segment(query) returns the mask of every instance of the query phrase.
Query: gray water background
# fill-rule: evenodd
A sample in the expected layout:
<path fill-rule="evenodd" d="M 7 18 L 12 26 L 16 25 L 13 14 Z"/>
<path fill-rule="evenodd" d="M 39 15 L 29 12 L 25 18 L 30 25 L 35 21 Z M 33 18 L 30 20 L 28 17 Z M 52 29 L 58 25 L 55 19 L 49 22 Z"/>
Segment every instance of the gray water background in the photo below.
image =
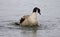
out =
<path fill-rule="evenodd" d="M 0 0 L 0 37 L 60 37 L 60 0 Z M 23 28 L 23 29 L 20 27 L 16 25 L 15 26 L 15 22 L 19 22 L 19 19 L 24 15 L 30 14 L 29 15 L 31 14 L 34 7 L 39 7 L 41 10 L 41 15 L 38 15 L 38 19 L 39 23 L 40 26 L 37 28 L 32 29 L 28 28 Z"/>

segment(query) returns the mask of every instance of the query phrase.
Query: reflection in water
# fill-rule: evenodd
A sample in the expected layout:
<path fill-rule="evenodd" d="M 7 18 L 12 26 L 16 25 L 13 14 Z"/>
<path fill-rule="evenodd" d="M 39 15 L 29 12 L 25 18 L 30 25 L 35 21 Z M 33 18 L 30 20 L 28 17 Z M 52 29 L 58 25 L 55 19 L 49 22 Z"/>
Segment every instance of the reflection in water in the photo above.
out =
<path fill-rule="evenodd" d="M 23 27 L 22 33 L 21 31 L 22 36 L 27 37 L 36 37 L 37 27 L 32 27 L 26 28 L 28 27 Z"/>

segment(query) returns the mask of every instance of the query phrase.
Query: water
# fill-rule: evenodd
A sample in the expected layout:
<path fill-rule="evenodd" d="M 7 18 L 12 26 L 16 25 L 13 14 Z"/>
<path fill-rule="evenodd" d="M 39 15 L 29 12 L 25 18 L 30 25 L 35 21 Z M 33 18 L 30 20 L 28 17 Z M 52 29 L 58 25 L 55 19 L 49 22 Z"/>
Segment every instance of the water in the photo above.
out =
<path fill-rule="evenodd" d="M 60 0 L 0 0 L 0 37 L 60 37 Z M 19 22 L 19 19 L 24 15 L 30 14 L 28 15 L 30 15 L 34 7 L 39 7 L 41 10 L 41 14 L 43 15 L 38 15 L 39 27 L 32 28 L 22 27 L 15 25 L 15 22 Z"/>

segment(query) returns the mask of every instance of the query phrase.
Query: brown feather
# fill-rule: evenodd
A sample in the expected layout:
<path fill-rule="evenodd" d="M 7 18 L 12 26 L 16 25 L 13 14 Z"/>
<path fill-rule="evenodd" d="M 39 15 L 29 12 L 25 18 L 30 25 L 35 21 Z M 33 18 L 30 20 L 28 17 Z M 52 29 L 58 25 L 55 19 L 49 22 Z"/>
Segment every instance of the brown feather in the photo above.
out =
<path fill-rule="evenodd" d="M 31 15 L 26 15 L 24 16 L 20 19 L 20 24 L 26 19 Z"/>

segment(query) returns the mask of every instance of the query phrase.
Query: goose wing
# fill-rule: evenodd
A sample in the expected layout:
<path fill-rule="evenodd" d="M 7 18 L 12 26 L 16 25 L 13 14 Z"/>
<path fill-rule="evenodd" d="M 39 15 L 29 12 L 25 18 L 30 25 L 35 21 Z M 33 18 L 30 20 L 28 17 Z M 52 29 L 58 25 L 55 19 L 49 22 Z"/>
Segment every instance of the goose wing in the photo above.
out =
<path fill-rule="evenodd" d="M 20 24 L 26 20 L 30 15 L 24 15 L 20 20 Z"/>

